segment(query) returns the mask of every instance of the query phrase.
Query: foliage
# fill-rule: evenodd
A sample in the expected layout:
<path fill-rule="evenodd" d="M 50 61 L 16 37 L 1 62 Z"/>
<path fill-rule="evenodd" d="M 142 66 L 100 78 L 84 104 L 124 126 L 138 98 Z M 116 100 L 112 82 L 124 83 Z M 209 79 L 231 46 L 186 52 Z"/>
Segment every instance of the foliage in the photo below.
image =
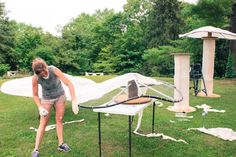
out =
<path fill-rule="evenodd" d="M 191 57 L 190 58 L 191 63 L 201 63 L 202 61 L 202 59 L 203 43 L 201 39 L 195 39 L 185 38 L 181 38 L 183 39 L 174 40 L 176 41 L 171 41 L 170 45 L 171 44 L 174 47 L 178 48 L 180 52 L 186 53 L 190 53 Z"/>
<path fill-rule="evenodd" d="M 18 61 L 19 69 L 22 70 L 26 70 L 31 71 L 31 65 L 32 59 L 33 57 L 32 52 L 40 46 L 42 45 L 42 38 L 43 34 L 42 29 L 38 28 L 37 28 L 23 24 L 18 24 L 17 27 L 15 40 L 16 44 L 16 51 L 18 56 Z"/>
<path fill-rule="evenodd" d="M 182 2 L 180 5 L 180 17 L 183 21 L 183 25 L 180 25 L 183 27 L 180 27 L 180 32 L 184 33 L 200 27 L 205 25 L 203 20 L 199 18 L 197 14 L 194 11 L 193 13 L 193 8 L 197 6 L 196 5 Z"/>
<path fill-rule="evenodd" d="M 77 59 L 79 59 L 75 56 L 78 56 L 78 52 L 71 49 L 70 49 L 59 53 L 58 57 L 56 61 L 58 64 L 58 65 L 63 72 L 66 72 L 72 74 L 70 73 L 74 73 L 73 72 L 78 74 L 77 70 L 80 68 L 80 64 L 79 66 Z"/>
<path fill-rule="evenodd" d="M 113 57 L 112 52 L 112 47 L 113 46 L 109 45 L 105 48 L 103 48 L 99 54 L 97 62 L 94 65 L 93 63 L 94 68 L 93 68 L 95 72 L 102 72 L 106 74 L 110 74 L 115 72 L 115 64 L 113 63 L 116 63 L 118 59 L 118 57 Z"/>
<path fill-rule="evenodd" d="M 227 63 L 225 77 L 227 78 L 231 78 L 235 77 L 235 76 L 234 61 L 232 53 L 229 53 Z"/>
<path fill-rule="evenodd" d="M 181 26 L 180 11 L 179 2 L 176 0 L 151 0 L 152 7 L 150 11 L 149 12 L 147 22 L 147 34 L 146 38 L 148 42 L 149 47 L 156 47 L 169 44 L 169 40 L 173 40 L 178 38 L 179 30 L 180 24 Z"/>
<path fill-rule="evenodd" d="M 15 35 L 15 30 L 14 32 L 15 27 L 15 23 L 14 21 L 10 21 L 6 16 L 4 8 L 4 3 L 1 3 L 0 1 L 0 64 L 8 64 L 10 67 L 10 69 L 15 70 L 17 69 L 17 58 L 18 56 L 14 49 L 15 47 L 14 39 Z"/>
<path fill-rule="evenodd" d="M 0 64 L 0 76 L 4 76 L 2 75 L 6 74 L 6 72 L 10 69 L 9 65 L 5 64 Z"/>
<path fill-rule="evenodd" d="M 216 50 L 215 59 L 215 66 L 214 71 L 215 69 L 214 75 L 219 77 L 223 77 L 225 76 L 227 63 L 229 52 L 229 41 L 225 40 L 216 40 L 216 48 L 215 52 Z"/>
<path fill-rule="evenodd" d="M 145 51 L 143 55 L 144 63 L 144 71 L 146 75 L 156 76 L 165 75 L 169 76 L 173 75 L 174 71 L 172 70 L 174 69 L 173 56 L 170 55 L 173 53 L 180 52 L 180 50 L 171 46 L 160 46 L 158 49 L 156 48 L 149 49 Z"/>
<path fill-rule="evenodd" d="M 0 3 L 0 17 L 2 18 L 4 14 L 4 9 L 5 5 L 4 7 L 5 4 L 1 2 Z"/>
<path fill-rule="evenodd" d="M 191 63 L 201 63 L 202 57 L 202 40 L 198 39 L 178 39 L 178 35 L 206 25 L 211 25 L 222 28 L 228 28 L 231 11 L 233 0 L 199 0 L 197 4 L 191 4 L 174 0 L 128 0 L 123 7 L 124 11 L 116 13 L 114 10 L 98 10 L 93 14 L 82 13 L 73 19 L 61 29 L 62 37 L 56 37 L 48 33 L 43 32 L 41 28 L 34 27 L 23 23 L 18 23 L 14 21 L 10 21 L 5 13 L 3 3 L 0 3 L 0 64 L 5 64 L 9 65 L 11 70 L 31 71 L 31 62 L 34 57 L 39 56 L 45 59 L 48 64 L 52 64 L 60 68 L 65 72 L 75 74 L 83 74 L 87 71 L 93 72 L 102 71 L 108 74 L 120 74 L 130 72 L 136 72 L 154 75 L 167 75 L 173 72 L 170 70 L 173 66 L 173 57 L 168 59 L 169 49 L 165 47 L 171 47 L 178 49 L 182 52 L 191 54 Z M 225 72 L 228 53 L 228 42 L 218 40 L 216 46 L 215 71 L 215 76 L 220 77 L 225 76 Z M 160 58 L 166 58 L 166 61 L 161 61 Z M 158 65 L 165 62 L 166 66 Z M 154 47 L 157 50 L 154 54 Z"/>
<path fill-rule="evenodd" d="M 55 54 L 54 56 L 53 51 L 50 47 L 46 47 L 42 46 L 44 47 L 39 47 L 29 52 L 29 57 L 28 57 L 31 62 L 34 58 L 39 57 L 45 60 L 46 61 L 48 62 L 46 63 L 50 65 L 55 63 Z"/>
<path fill-rule="evenodd" d="M 106 10 L 102 11 L 98 10 L 95 14 L 91 15 L 87 14 L 82 14 L 65 26 L 62 33 L 62 47 L 59 54 L 60 58 L 58 64 L 59 66 L 68 71 L 68 70 L 74 73 L 83 73 L 87 71 L 94 71 L 93 67 L 98 67 L 93 65 L 97 62 L 98 58 L 97 58 L 102 49 L 106 47 L 112 40 L 112 37 L 109 38 L 109 34 L 110 36 L 114 35 L 108 31 L 112 31 L 113 27 L 110 23 L 111 28 L 107 29 L 106 24 L 110 24 L 108 22 L 105 24 L 103 23 L 114 15 L 114 11 L 110 10 Z M 68 50 L 70 49 L 70 55 L 70 59 L 64 55 Z M 69 65 L 72 64 L 74 65 L 68 68 L 68 59 L 69 60 Z M 101 57 L 100 59 L 98 62 L 101 62 Z"/>
<path fill-rule="evenodd" d="M 196 17 L 202 21 L 203 21 L 204 25 L 209 25 L 218 27 L 222 27 L 229 26 L 229 18 L 232 13 L 232 12 L 231 8 L 234 1 L 235 0 L 199 0 L 196 6 L 193 6 L 192 11 L 193 12 L 198 16 Z"/>
<path fill-rule="evenodd" d="M 118 62 L 116 62 L 116 71 L 120 73 L 135 72 L 140 72 L 142 63 L 143 63 L 142 56 L 142 54 L 146 47 L 144 39 L 143 40 L 144 33 L 140 25 L 136 24 L 135 22 L 129 21 L 124 20 L 123 23 L 126 27 L 125 31 L 120 34 L 120 38 L 117 38 L 114 42 L 114 49 L 115 53 L 119 58 Z"/>

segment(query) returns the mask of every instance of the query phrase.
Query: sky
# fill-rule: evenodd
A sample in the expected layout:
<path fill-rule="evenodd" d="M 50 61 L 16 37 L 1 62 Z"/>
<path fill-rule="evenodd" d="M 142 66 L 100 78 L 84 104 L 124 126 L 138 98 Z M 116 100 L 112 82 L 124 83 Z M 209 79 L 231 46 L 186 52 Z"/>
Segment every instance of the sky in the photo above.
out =
<path fill-rule="evenodd" d="M 110 9 L 114 9 L 114 12 L 123 11 L 123 6 L 128 0 L 0 0 L 0 1 L 5 3 L 5 9 L 7 12 L 7 17 L 18 22 L 22 22 L 30 25 L 43 28 L 44 31 L 52 33 L 54 35 L 60 35 L 57 30 L 59 26 L 61 27 L 70 22 L 73 18 L 77 17 L 81 13 L 93 13 L 98 9 L 102 10 L 106 8 Z M 183 0 L 192 3 L 197 0 Z"/>

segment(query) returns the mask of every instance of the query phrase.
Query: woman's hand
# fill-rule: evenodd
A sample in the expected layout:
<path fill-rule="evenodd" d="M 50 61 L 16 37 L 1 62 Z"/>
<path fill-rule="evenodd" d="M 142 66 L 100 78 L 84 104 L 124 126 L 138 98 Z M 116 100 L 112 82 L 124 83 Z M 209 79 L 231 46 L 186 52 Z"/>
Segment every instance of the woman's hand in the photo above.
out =
<path fill-rule="evenodd" d="M 41 106 L 37 109 L 39 109 L 39 112 L 40 116 L 46 117 L 48 115 L 48 111 L 44 108 Z"/>
<path fill-rule="evenodd" d="M 78 114 L 79 109 L 78 104 L 76 100 L 72 100 L 72 112 L 73 110 L 74 114 Z"/>

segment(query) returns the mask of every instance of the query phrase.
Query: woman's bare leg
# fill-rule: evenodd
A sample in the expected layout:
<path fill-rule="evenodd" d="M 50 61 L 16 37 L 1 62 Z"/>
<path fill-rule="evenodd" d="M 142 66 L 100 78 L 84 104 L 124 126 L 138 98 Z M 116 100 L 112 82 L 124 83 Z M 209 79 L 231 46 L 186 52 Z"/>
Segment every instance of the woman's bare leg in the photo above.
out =
<path fill-rule="evenodd" d="M 48 111 L 48 115 L 45 117 L 41 116 L 40 118 L 40 122 L 37 133 L 35 143 L 35 149 L 37 149 L 38 151 L 39 147 L 39 146 L 41 142 L 45 131 L 45 127 L 47 126 L 49 120 L 51 108 L 53 106 L 49 103 L 43 103 L 40 105 Z"/>
<path fill-rule="evenodd" d="M 55 104 L 56 114 L 56 118 L 55 116 L 56 122 L 56 128 L 58 140 L 58 145 L 60 145 L 64 142 L 63 135 L 63 120 L 65 109 L 65 97 L 61 97 Z"/>

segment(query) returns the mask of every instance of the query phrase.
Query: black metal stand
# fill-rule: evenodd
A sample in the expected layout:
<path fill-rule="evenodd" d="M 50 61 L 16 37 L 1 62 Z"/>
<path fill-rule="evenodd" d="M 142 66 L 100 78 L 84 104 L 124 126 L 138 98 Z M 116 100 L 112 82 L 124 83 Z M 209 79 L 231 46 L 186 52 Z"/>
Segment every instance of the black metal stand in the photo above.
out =
<path fill-rule="evenodd" d="M 154 101 L 153 103 L 153 109 L 152 122 L 152 133 L 154 133 L 154 129 L 155 119 L 155 107 L 156 105 Z"/>
<path fill-rule="evenodd" d="M 199 79 L 193 79 L 194 88 L 193 86 L 194 90 L 194 93 L 196 97 L 197 95 L 200 91 L 203 91 L 206 95 L 207 97 L 207 92 L 204 78 L 203 77 Z M 198 86 L 200 85 L 198 84 L 200 79 L 202 79 L 203 84 L 204 88 L 204 89 L 199 90 Z"/>
<path fill-rule="evenodd" d="M 129 132 L 128 130 L 129 134 L 129 157 L 131 157 L 131 141 L 132 143 L 131 138 L 132 140 L 131 134 L 131 130 L 132 120 L 132 116 L 129 116 Z"/>
<path fill-rule="evenodd" d="M 203 83 L 204 87 L 205 88 L 201 90 L 207 95 L 205 96 L 208 96 L 206 87 L 204 77 L 202 76 Z"/>
<path fill-rule="evenodd" d="M 197 95 L 200 91 L 202 91 L 206 94 L 207 97 L 207 91 L 205 83 L 204 77 L 201 70 L 201 65 L 199 64 L 193 64 L 195 65 L 191 65 L 190 78 L 192 81 L 193 79 L 193 83 L 194 93 L 196 97 Z M 199 80 L 202 80 L 204 88 L 205 89 L 202 89 L 200 90 L 198 86 L 199 86 Z M 192 88 L 191 86 L 190 88 Z"/>
<path fill-rule="evenodd" d="M 99 157 L 101 157 L 102 153 L 101 152 L 101 123 L 100 112 L 98 112 L 98 137 L 99 151 Z"/>

